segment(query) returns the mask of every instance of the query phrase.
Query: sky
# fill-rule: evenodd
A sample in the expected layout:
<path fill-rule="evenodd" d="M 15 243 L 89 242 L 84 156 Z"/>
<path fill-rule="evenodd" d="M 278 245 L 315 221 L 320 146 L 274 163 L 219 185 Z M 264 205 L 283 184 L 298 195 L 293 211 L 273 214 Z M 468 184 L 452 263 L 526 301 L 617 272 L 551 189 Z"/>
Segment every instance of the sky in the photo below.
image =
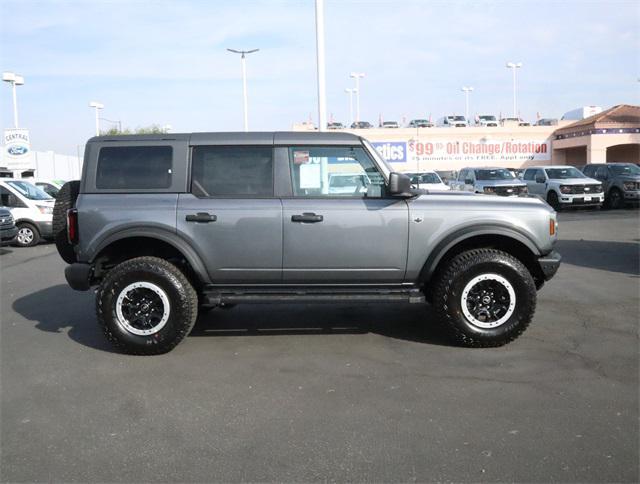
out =
<path fill-rule="evenodd" d="M 130 128 L 170 124 L 173 132 L 242 130 L 242 92 L 240 58 L 225 49 L 261 49 L 247 58 L 250 130 L 288 130 L 293 123 L 317 119 L 314 0 L 104 1 L 0 0 L 0 70 L 23 74 L 26 84 L 18 88 L 20 126 L 30 129 L 32 149 L 74 155 L 95 131 L 94 114 L 87 104 L 95 99 L 106 106 L 100 115 Z M 534 122 L 537 116 L 556 117 L 579 106 L 598 105 L 606 108 L 619 103 L 640 104 L 640 4 L 639 0 L 565 1 L 536 1 L 325 0 L 327 112 L 335 121 L 349 122 L 349 101 L 344 89 L 353 86 L 350 71 L 366 73 L 361 83 L 361 119 L 377 124 L 379 119 L 396 120 L 430 117 L 434 120 L 446 114 L 465 114 L 463 86 L 475 87 L 470 96 L 470 114 L 512 114 L 512 73 L 504 66 L 507 61 L 523 62 L 518 72 L 518 107 L 521 117 Z M 0 126 L 12 127 L 10 86 L 3 83 L 0 92 Z M 104 129 L 113 125 L 103 120 Z"/>

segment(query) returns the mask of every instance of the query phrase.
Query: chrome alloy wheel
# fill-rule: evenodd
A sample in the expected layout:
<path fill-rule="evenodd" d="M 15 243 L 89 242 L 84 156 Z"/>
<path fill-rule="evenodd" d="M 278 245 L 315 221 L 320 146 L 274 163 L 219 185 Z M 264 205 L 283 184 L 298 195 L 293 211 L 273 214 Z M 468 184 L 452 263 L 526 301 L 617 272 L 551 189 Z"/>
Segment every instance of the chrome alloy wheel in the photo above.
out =
<path fill-rule="evenodd" d="M 157 333 L 166 325 L 170 314 L 170 305 L 168 297 L 165 291 L 155 284 L 148 282 L 137 282 L 128 285 L 121 291 L 116 301 L 116 314 L 118 324 L 125 330 L 135 335 L 146 336 Z"/>
<path fill-rule="evenodd" d="M 482 274 L 469 281 L 462 292 L 461 301 L 462 311 L 470 323 L 480 328 L 487 329 L 495 328 L 505 323 L 511 317 L 515 310 L 516 302 L 515 290 L 508 280 L 497 274 Z"/>
<path fill-rule="evenodd" d="M 33 230 L 27 227 L 23 227 L 19 229 L 16 239 L 20 245 L 28 245 L 32 243 L 34 239 L 34 235 Z"/>

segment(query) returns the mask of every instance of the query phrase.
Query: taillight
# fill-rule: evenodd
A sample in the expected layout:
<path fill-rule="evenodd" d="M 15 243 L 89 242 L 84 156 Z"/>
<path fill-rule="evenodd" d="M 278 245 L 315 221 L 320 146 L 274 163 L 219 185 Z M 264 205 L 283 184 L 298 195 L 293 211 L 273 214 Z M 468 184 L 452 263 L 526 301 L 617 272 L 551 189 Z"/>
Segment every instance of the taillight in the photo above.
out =
<path fill-rule="evenodd" d="M 67 212 L 67 236 L 69 243 L 73 244 L 77 244 L 78 240 L 78 214 L 77 209 L 69 209 Z"/>

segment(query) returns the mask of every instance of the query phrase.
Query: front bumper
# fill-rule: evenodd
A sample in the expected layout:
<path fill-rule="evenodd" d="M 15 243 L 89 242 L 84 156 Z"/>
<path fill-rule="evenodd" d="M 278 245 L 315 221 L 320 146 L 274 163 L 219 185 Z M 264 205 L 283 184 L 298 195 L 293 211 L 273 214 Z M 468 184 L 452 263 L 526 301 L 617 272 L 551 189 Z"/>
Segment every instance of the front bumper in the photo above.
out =
<path fill-rule="evenodd" d="M 7 243 L 12 241 L 16 236 L 18 232 L 18 228 L 14 226 L 14 227 L 4 229 L 0 229 L 0 241 L 3 243 Z"/>
<path fill-rule="evenodd" d="M 561 204 L 569 206 L 572 205 L 578 206 L 591 205 L 601 205 L 604 201 L 604 193 L 598 193 L 596 194 L 585 194 L 567 195 L 561 194 L 559 200 Z"/>
<path fill-rule="evenodd" d="M 543 273 L 545 281 L 550 280 L 556 273 L 560 265 L 562 257 L 557 251 L 553 251 L 548 254 L 544 256 L 538 258 L 538 262 Z"/>
<path fill-rule="evenodd" d="M 52 221 L 42 221 L 40 222 L 36 222 L 37 227 L 42 238 L 53 238 Z"/>
<path fill-rule="evenodd" d="M 624 191 L 624 197 L 625 201 L 640 201 L 640 191 Z"/>

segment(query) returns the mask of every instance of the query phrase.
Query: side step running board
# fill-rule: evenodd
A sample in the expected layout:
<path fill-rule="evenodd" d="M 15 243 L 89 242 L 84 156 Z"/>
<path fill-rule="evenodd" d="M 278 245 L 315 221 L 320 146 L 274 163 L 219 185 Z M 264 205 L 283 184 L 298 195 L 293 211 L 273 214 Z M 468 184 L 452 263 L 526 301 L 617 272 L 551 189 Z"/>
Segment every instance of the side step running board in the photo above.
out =
<path fill-rule="evenodd" d="M 251 303 L 309 303 L 340 302 L 365 302 L 369 303 L 382 302 L 396 302 L 419 303 L 425 302 L 424 294 L 417 287 L 394 287 L 390 288 L 378 287 L 374 288 L 360 287 L 355 288 L 337 287 L 300 287 L 296 286 L 288 287 L 226 287 L 206 286 L 203 291 L 203 306 L 214 306 L 222 304 Z"/>

